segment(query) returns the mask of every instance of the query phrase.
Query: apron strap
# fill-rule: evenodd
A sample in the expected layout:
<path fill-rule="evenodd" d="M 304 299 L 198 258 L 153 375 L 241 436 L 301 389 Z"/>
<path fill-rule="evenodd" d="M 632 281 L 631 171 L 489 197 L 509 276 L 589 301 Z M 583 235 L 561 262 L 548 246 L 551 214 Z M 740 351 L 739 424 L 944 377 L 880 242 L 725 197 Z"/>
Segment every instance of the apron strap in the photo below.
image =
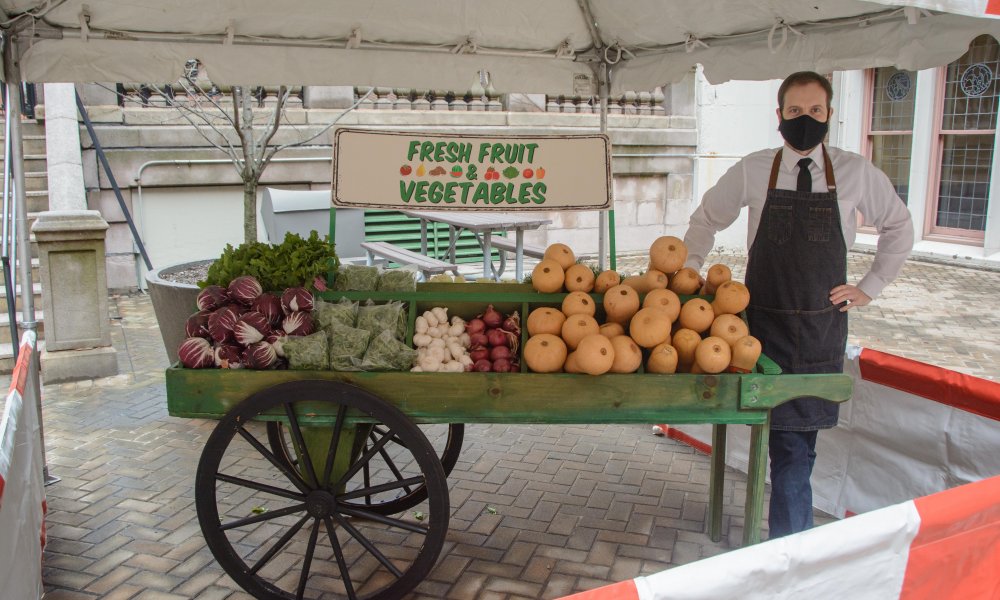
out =
<path fill-rule="evenodd" d="M 824 144 L 823 147 L 826 180 L 829 192 L 836 192 L 837 188 L 836 184 L 831 160 Z"/>
<path fill-rule="evenodd" d="M 771 170 L 767 189 L 769 190 L 776 189 L 776 186 L 780 163 L 782 156 L 783 148 L 778 150 L 774 158 Z"/>
<path fill-rule="evenodd" d="M 824 143 L 823 148 L 826 181 L 829 192 L 836 192 L 837 188 L 831 160 L 827 152 Z M 773 161 L 767 190 L 776 189 L 777 179 L 783 151 L 782 147 L 776 154 Z"/>

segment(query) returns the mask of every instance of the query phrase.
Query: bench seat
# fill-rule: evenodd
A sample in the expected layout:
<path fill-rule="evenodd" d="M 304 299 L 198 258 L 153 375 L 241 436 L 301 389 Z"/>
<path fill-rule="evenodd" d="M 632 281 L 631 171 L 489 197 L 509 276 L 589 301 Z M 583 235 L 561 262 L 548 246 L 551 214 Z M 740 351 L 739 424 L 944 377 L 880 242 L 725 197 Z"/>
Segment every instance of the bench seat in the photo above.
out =
<path fill-rule="evenodd" d="M 432 275 L 450 271 L 456 275 L 459 274 L 457 265 L 440 260 L 385 242 L 362 242 L 361 246 L 366 251 L 369 264 L 374 264 L 376 256 L 403 265 L 413 265 L 422 273 L 425 279 Z"/>
<path fill-rule="evenodd" d="M 516 240 L 513 238 L 497 237 L 491 237 L 491 246 L 501 251 L 505 251 L 512 254 L 516 252 Z M 532 245 L 525 243 L 523 245 L 523 256 L 541 259 L 544 257 L 545 249 L 544 247 Z"/>

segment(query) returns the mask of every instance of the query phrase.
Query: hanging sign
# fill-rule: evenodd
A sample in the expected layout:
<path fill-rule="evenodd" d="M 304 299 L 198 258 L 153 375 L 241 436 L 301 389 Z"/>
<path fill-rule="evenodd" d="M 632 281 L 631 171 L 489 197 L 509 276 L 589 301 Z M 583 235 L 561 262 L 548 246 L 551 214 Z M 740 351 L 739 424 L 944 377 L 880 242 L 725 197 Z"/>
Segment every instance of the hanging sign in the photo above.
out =
<path fill-rule="evenodd" d="M 334 205 L 359 208 L 516 211 L 531 210 L 602 209 L 611 206 L 611 167 L 609 139 L 604 135 L 558 135 L 496 136 L 417 132 L 392 132 L 342 128 L 337 130 L 334 144 L 332 197 Z"/>

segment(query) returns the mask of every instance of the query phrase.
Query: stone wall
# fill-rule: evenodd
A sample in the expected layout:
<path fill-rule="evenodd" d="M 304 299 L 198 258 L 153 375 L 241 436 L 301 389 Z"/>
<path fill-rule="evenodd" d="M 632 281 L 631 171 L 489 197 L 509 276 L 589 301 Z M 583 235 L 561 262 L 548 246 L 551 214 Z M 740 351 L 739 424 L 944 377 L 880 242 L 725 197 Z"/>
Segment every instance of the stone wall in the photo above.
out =
<path fill-rule="evenodd" d="M 693 206 L 692 191 L 693 159 L 697 144 L 693 77 L 663 89 L 661 114 L 639 114 L 638 110 L 609 115 L 608 130 L 612 142 L 617 253 L 645 250 L 656 235 L 682 234 Z M 140 183 L 143 195 L 169 188 L 173 194 L 202 194 L 223 190 L 239 195 L 240 180 L 232 164 L 220 161 L 226 157 L 171 108 L 133 104 L 115 105 L 116 95 L 99 86 L 83 86 L 83 94 L 100 140 L 122 191 L 127 209 L 134 212 Z M 343 116 L 355 97 L 352 88 L 304 88 L 300 102 L 287 108 L 284 123 L 272 142 L 281 144 L 309 138 L 339 116 L 338 126 L 359 126 L 399 130 L 418 130 L 472 133 L 537 134 L 560 132 L 588 133 L 600 130 L 598 113 L 571 112 L 569 100 L 559 99 L 568 112 L 554 112 L 544 97 L 504 95 L 501 111 L 397 110 L 358 109 Z M 99 210 L 110 225 L 106 242 L 109 288 L 136 288 L 141 262 L 122 212 L 85 129 L 81 125 L 81 145 L 89 208 Z M 303 159 L 299 162 L 272 163 L 265 173 L 261 185 L 329 189 L 332 129 L 305 147 L 286 149 L 278 157 Z M 543 245 L 556 241 L 568 243 L 581 254 L 596 254 L 598 247 L 598 213 L 591 211 L 551 213 L 552 225 L 526 235 L 527 242 Z M 214 163 L 174 165 L 151 161 L 187 161 L 218 160 Z M 143 227 L 183 227 L 182 223 L 146 222 Z M 220 254 L 227 240 L 216 243 Z M 39 118 L 44 120 L 44 106 L 39 106 Z M 197 216 L 177 215 L 179 221 Z"/>

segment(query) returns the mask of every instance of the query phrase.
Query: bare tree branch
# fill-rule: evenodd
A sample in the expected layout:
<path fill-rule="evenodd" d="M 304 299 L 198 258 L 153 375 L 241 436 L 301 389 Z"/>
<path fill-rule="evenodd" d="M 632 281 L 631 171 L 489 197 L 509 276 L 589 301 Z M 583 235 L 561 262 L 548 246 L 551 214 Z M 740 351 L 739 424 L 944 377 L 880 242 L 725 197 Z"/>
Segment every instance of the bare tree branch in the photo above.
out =
<path fill-rule="evenodd" d="M 175 109 L 182 118 L 189 123 L 201 137 L 215 148 L 224 153 L 233 163 L 234 168 L 239 175 L 241 160 L 228 136 L 215 125 L 207 115 L 191 108 L 161 93 L 157 93 L 166 101 L 168 107 Z M 224 146 L 215 141 L 204 131 L 200 125 L 193 120 L 192 116 L 196 117 L 213 130 L 225 142 Z M 127 94 L 123 94 L 106 86 L 100 85 L 105 89 L 114 93 L 124 101 L 142 106 L 146 105 Z"/>
<path fill-rule="evenodd" d="M 208 112 L 201 100 L 203 98 L 208 100 L 209 104 L 217 110 L 221 116 L 227 120 L 232 127 L 236 128 L 236 122 L 232 119 L 224 108 L 218 103 L 210 92 L 205 90 L 195 82 L 185 77 L 181 77 L 178 81 L 185 90 L 187 97 L 194 102 L 198 109 L 203 111 Z"/>
<path fill-rule="evenodd" d="M 280 86 L 278 92 L 278 99 L 268 127 L 268 132 L 262 144 L 261 162 L 259 166 L 261 173 L 267 167 L 277 150 L 277 148 L 270 152 L 267 151 L 268 145 L 280 127 L 281 117 L 284 113 L 284 107 L 290 94 L 290 87 Z"/>
<path fill-rule="evenodd" d="M 291 147 L 304 145 L 320 136 L 332 128 L 342 118 L 347 114 L 356 108 L 364 101 L 371 96 L 374 91 L 374 86 L 368 92 L 357 101 L 345 110 L 330 123 L 310 138 L 282 145 L 275 148 L 271 154 L 272 156 L 281 150 Z"/>

